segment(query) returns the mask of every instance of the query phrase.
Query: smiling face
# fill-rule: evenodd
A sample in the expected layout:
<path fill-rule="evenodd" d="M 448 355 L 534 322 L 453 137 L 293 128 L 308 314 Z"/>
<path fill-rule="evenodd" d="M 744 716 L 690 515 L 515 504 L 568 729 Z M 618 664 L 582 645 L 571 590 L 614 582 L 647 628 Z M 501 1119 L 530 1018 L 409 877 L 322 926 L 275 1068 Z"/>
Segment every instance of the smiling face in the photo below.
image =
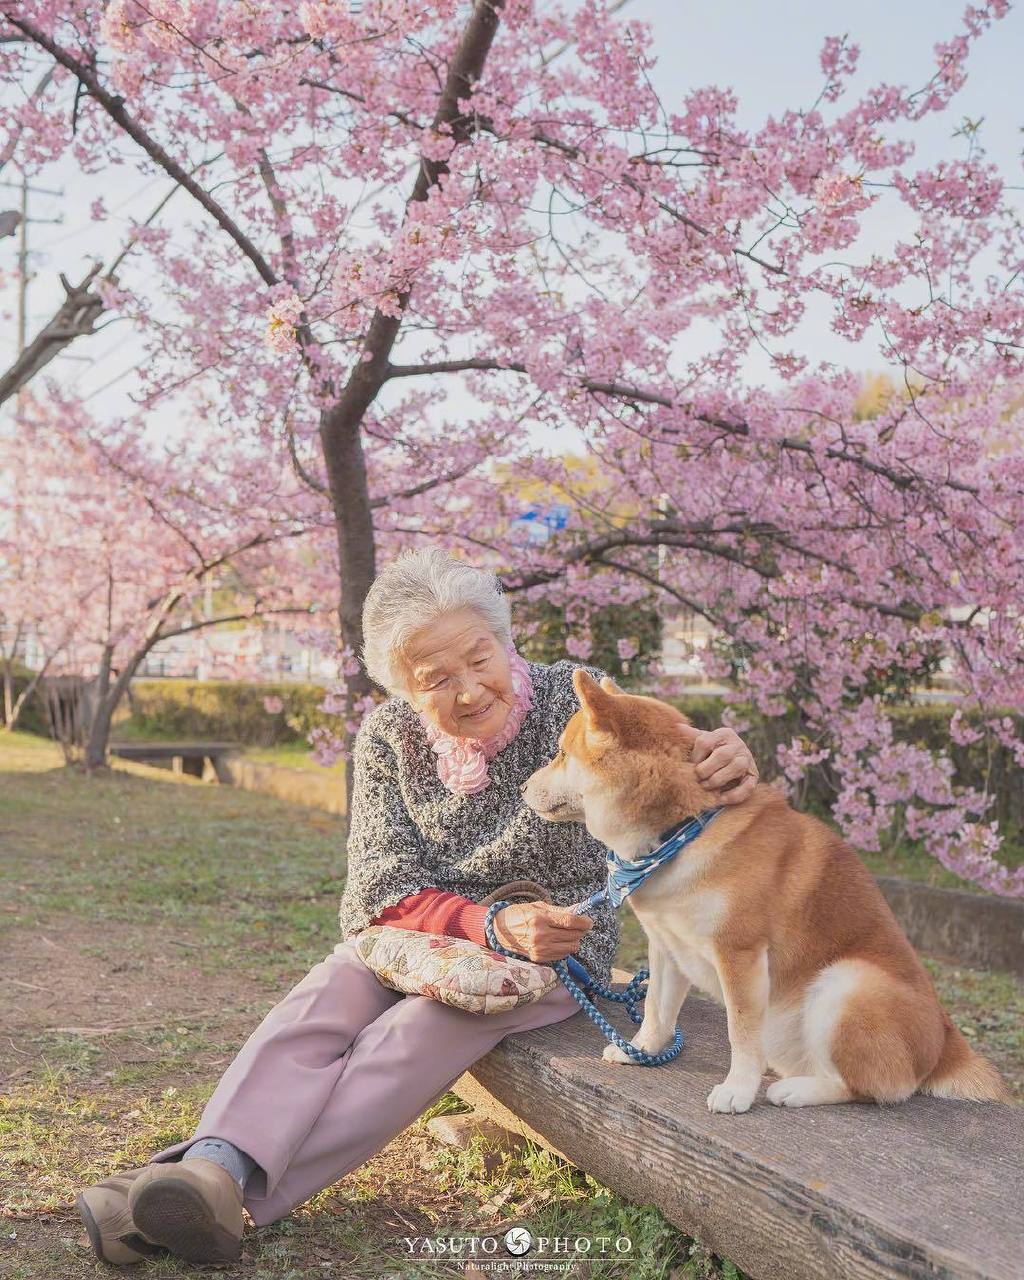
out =
<path fill-rule="evenodd" d="M 514 700 L 508 655 L 501 642 L 477 613 L 470 610 L 462 610 L 439 617 L 413 635 L 403 651 L 412 704 L 443 731 L 457 737 L 486 739 L 502 732 Z"/>

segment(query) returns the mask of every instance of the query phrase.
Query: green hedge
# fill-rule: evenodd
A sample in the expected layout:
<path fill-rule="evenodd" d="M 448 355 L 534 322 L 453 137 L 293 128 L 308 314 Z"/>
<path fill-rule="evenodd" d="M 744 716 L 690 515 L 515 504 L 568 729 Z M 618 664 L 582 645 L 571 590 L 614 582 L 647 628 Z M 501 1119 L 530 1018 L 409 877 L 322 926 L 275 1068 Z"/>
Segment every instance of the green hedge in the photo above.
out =
<path fill-rule="evenodd" d="M 323 687 L 306 683 L 253 684 L 244 682 L 177 680 L 134 680 L 128 697 L 127 713 L 115 723 L 114 736 L 193 738 L 223 740 L 264 747 L 306 740 L 310 728 L 333 722 L 317 709 L 326 694 Z M 281 713 L 267 712 L 264 699 L 277 696 L 285 706 Z"/>
<path fill-rule="evenodd" d="M 22 707 L 16 727 L 26 732 L 47 736 L 49 732 L 46 710 L 37 688 Z M 13 695 L 15 702 L 27 684 L 31 677 L 16 667 L 13 683 Z M 3 721 L 2 702 L 2 690 L 0 690 L 0 725 Z"/>

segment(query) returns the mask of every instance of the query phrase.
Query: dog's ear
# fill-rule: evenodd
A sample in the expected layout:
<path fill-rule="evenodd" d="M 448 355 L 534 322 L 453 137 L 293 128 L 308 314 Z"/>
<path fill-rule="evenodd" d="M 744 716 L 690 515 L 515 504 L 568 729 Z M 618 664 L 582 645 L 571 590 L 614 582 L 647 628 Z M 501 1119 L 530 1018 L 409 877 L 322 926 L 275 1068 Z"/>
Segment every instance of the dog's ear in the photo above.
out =
<path fill-rule="evenodd" d="M 581 704 L 586 706 L 592 698 L 600 699 L 603 691 L 601 687 L 583 667 L 578 667 L 573 670 L 572 679 L 574 689 Z"/>
<path fill-rule="evenodd" d="M 622 694 L 624 691 L 616 684 L 612 678 L 608 676 L 604 676 L 600 682 L 600 687 L 606 692 L 613 695 Z"/>
<path fill-rule="evenodd" d="M 573 673 L 573 684 L 586 718 L 588 728 L 596 732 L 611 733 L 614 721 L 614 696 L 605 690 L 582 668 L 576 668 Z"/>

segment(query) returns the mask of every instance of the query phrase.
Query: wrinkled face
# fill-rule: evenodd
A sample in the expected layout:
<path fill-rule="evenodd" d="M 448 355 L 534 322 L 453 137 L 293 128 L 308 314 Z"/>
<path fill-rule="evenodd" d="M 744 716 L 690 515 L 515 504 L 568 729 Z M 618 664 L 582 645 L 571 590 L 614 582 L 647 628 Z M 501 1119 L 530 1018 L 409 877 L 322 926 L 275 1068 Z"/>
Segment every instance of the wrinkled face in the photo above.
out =
<path fill-rule="evenodd" d="M 504 727 L 514 699 L 508 655 L 502 644 L 476 612 L 465 610 L 441 616 L 414 634 L 404 651 L 410 695 L 413 705 L 446 733 L 459 737 L 486 739 L 500 733 Z"/>
<path fill-rule="evenodd" d="M 550 822 L 585 821 L 585 794 L 601 783 L 599 778 L 585 764 L 584 738 L 586 730 L 584 711 L 580 710 L 571 717 L 559 739 L 559 751 L 549 763 L 533 773 L 523 788 L 524 803 L 545 820 Z"/>

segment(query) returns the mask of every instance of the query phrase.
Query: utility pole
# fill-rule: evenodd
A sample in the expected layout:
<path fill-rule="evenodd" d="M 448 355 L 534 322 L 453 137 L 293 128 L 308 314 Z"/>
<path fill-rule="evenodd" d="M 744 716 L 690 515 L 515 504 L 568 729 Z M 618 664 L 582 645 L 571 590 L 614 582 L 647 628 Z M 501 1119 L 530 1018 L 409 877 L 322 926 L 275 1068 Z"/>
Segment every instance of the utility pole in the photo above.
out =
<path fill-rule="evenodd" d="M 49 223 L 63 222 L 63 215 L 53 219 L 29 219 L 29 193 L 63 196 L 63 189 L 58 191 L 32 186 L 24 175 L 19 183 L 2 182 L 5 187 L 20 189 L 19 221 L 17 225 L 18 241 L 17 356 L 21 355 L 27 343 L 29 264 L 28 225 L 30 221 Z M 19 437 L 19 427 L 24 411 L 24 388 L 16 394 L 12 447 L 7 452 L 13 461 L 10 478 L 13 489 L 11 496 L 11 518 L 13 535 L 17 543 L 26 479 Z M 36 637 L 25 636 L 22 643 L 26 648 Z"/>

